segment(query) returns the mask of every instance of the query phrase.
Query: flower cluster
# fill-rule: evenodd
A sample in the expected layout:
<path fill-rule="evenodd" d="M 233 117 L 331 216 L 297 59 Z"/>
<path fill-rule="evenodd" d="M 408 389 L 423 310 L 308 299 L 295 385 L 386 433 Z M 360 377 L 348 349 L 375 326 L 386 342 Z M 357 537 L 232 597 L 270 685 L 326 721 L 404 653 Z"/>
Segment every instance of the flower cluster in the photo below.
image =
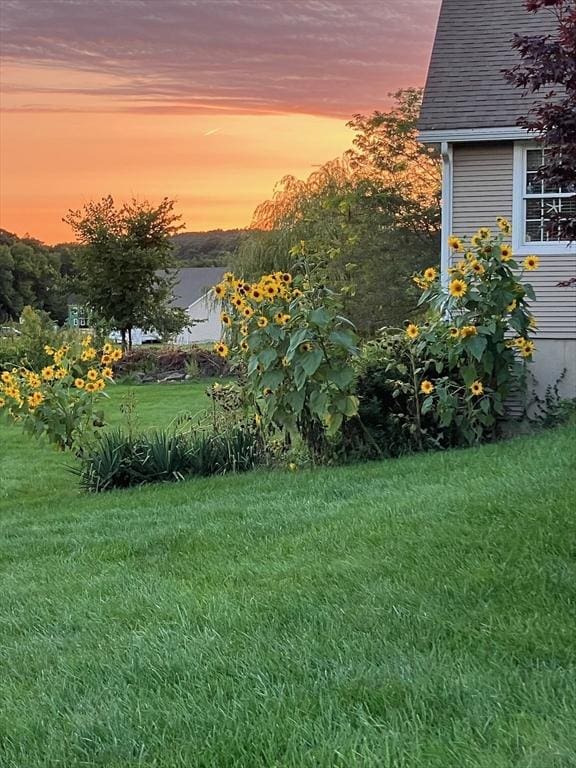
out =
<path fill-rule="evenodd" d="M 536 345 L 529 335 L 537 326 L 529 310 L 529 302 L 535 299 L 533 287 L 524 281 L 524 274 L 539 268 L 538 256 L 528 256 L 520 263 L 514 259 L 512 247 L 506 240 L 511 233 L 510 222 L 498 216 L 496 233 L 486 227 L 480 228 L 469 240 L 453 235 L 447 239 L 455 260 L 448 270 L 447 286 L 442 284 L 435 268 L 430 267 L 413 279 L 422 290 L 420 305 L 428 303 L 433 311 L 425 324 L 408 323 L 404 332 L 417 359 L 426 360 L 418 390 L 425 399 L 426 410 L 438 406 L 445 425 L 455 418 L 458 424 L 479 422 L 487 426 L 493 426 L 495 414 L 502 414 L 503 403 L 510 393 L 513 380 L 521 381 L 520 362 L 531 360 Z M 476 437 L 481 431 L 480 427 L 474 433 Z"/>
<path fill-rule="evenodd" d="M 214 294 L 225 307 L 221 314 L 221 321 L 226 330 L 233 326 L 233 319 L 241 321 L 239 328 L 241 336 L 244 337 L 239 346 L 243 353 L 249 353 L 250 347 L 246 339 L 255 328 L 260 329 L 266 328 L 270 321 L 270 307 L 274 308 L 271 319 L 277 326 L 285 326 L 291 319 L 289 308 L 291 302 L 303 296 L 302 290 L 293 286 L 292 274 L 279 272 L 265 275 L 258 281 L 254 283 L 245 282 L 229 272 L 224 275 L 223 281 L 214 287 Z M 222 357 L 227 357 L 230 351 L 229 346 L 224 340 L 214 344 L 214 351 Z"/>
<path fill-rule="evenodd" d="M 214 350 L 222 357 L 228 357 L 246 373 L 244 389 L 253 416 L 261 426 L 298 433 L 311 443 L 337 431 L 345 419 L 357 413 L 358 400 L 353 394 L 354 372 L 350 360 L 357 352 L 355 335 L 350 322 L 341 316 L 338 297 L 321 282 L 316 286 L 312 272 L 293 277 L 288 271 L 263 275 L 257 282 L 247 282 L 228 272 L 213 290 L 215 296 L 222 304 L 221 320 L 224 328 L 224 338 L 215 344 Z"/>
<path fill-rule="evenodd" d="M 29 425 L 35 425 L 34 433 L 46 432 L 49 438 L 61 448 L 70 447 L 81 420 L 88 421 L 92 412 L 94 396 L 103 391 L 113 379 L 113 364 L 122 358 L 122 350 L 107 343 L 99 350 L 94 347 L 92 336 L 85 336 L 80 343 L 63 345 L 59 347 L 44 346 L 45 364 L 37 371 L 23 365 L 4 371 L 0 376 L 0 408 L 6 409 L 14 419 Z"/>

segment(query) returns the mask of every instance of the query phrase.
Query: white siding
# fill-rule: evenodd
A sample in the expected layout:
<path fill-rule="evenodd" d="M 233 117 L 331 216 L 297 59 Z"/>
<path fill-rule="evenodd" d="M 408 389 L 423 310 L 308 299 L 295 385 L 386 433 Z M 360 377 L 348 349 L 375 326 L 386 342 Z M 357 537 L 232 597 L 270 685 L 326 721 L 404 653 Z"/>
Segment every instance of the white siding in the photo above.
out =
<path fill-rule="evenodd" d="M 458 235 L 469 236 L 481 226 L 495 227 L 496 216 L 504 216 L 510 219 L 513 227 L 513 142 L 485 142 L 474 144 L 454 144 L 453 149 L 453 211 L 452 232 Z M 538 339 L 576 339 L 576 286 L 561 288 L 557 284 L 576 276 L 576 254 L 541 255 L 540 269 L 525 276 L 534 287 L 537 299 L 532 308 L 538 323 Z"/>

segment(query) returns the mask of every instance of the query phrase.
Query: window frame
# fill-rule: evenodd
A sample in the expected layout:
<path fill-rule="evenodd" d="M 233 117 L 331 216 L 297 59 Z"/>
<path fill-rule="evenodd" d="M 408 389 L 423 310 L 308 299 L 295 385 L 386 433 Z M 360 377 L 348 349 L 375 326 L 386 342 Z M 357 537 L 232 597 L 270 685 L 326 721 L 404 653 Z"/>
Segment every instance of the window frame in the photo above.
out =
<path fill-rule="evenodd" d="M 526 215 L 526 201 L 525 188 L 527 168 L 527 150 L 541 149 L 540 145 L 534 141 L 514 142 L 513 183 L 513 251 L 519 255 L 546 255 L 571 254 L 576 253 L 576 243 L 571 244 L 567 241 L 525 241 Z M 542 199 L 540 195 L 534 195 L 533 199 Z M 555 195 L 550 193 L 551 198 Z"/>

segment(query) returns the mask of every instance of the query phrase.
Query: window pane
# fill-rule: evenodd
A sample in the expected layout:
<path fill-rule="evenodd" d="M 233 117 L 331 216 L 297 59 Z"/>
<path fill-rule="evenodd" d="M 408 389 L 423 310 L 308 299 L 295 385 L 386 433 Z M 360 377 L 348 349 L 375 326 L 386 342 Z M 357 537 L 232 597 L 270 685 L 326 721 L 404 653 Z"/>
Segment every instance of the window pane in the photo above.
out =
<path fill-rule="evenodd" d="M 527 174 L 526 185 L 526 194 L 542 194 L 542 190 L 543 186 L 541 181 L 537 180 L 535 177 L 535 173 L 530 172 Z"/>
<path fill-rule="evenodd" d="M 540 168 L 543 163 L 543 151 L 538 149 L 539 150 L 527 150 L 527 171 L 536 171 Z"/>
<path fill-rule="evenodd" d="M 526 200 L 526 221 L 525 238 L 526 242 L 544 242 L 558 239 L 552 230 L 551 224 L 552 220 L 557 214 L 563 217 L 572 217 L 576 216 L 576 196 L 568 198 L 563 198 L 557 197 L 553 198 L 535 199 Z"/>

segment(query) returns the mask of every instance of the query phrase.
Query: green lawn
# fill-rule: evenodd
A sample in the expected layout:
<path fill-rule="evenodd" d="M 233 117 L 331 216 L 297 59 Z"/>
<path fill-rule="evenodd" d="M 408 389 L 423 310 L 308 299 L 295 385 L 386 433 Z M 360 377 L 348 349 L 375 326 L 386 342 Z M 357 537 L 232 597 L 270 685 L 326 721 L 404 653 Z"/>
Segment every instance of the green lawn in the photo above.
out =
<path fill-rule="evenodd" d="M 563 768 L 576 765 L 576 586 L 575 433 L 570 428 L 481 448 L 315 472 L 261 472 L 82 497 L 58 455 L 20 435 L 13 426 L 0 426 L 0 765 L 4 768 L 46 768 L 152 766 L 159 768 L 385 767 L 394 768 Z M 143 424 L 166 424 L 179 410 L 201 408 L 203 385 L 137 387 Z M 116 388 L 111 408 L 117 415 L 122 388 Z"/>

